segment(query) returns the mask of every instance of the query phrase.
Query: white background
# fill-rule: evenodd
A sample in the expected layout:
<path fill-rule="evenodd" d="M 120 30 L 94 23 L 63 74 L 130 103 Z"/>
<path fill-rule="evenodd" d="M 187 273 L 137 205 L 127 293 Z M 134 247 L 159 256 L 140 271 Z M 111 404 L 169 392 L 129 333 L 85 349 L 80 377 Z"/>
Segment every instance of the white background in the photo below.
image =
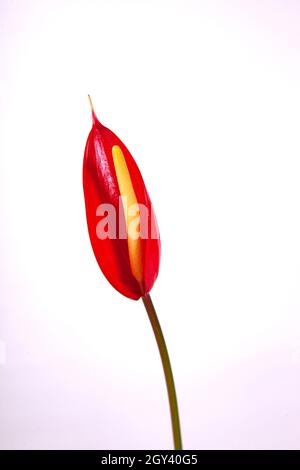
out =
<path fill-rule="evenodd" d="M 86 226 L 81 177 L 83 150 L 92 123 L 86 94 L 91 93 L 98 117 L 126 143 L 140 167 L 155 208 L 162 237 L 161 272 L 152 293 L 168 343 L 177 386 L 185 448 L 300 448 L 300 329 L 299 116 L 300 102 L 299 29 L 300 13 L 297 1 L 202 1 L 198 0 L 123 1 L 1 0 L 0 7 L 1 42 L 0 139 L 1 291 L 0 448 L 171 448 L 172 442 L 165 385 L 155 342 L 141 302 L 130 301 L 114 291 L 101 274 L 91 250 Z"/>

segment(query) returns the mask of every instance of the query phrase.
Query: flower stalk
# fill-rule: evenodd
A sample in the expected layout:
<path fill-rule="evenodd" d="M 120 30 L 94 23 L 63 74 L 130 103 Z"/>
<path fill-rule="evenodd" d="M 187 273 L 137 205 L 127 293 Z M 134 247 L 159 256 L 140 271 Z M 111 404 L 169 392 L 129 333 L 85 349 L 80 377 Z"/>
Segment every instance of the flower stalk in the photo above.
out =
<path fill-rule="evenodd" d="M 155 336 L 161 359 L 164 372 L 168 395 L 173 434 L 174 448 L 176 450 L 182 450 L 182 444 L 180 424 L 179 413 L 176 392 L 174 380 L 169 356 L 165 340 L 150 294 L 146 294 L 142 299 L 146 310 Z"/>

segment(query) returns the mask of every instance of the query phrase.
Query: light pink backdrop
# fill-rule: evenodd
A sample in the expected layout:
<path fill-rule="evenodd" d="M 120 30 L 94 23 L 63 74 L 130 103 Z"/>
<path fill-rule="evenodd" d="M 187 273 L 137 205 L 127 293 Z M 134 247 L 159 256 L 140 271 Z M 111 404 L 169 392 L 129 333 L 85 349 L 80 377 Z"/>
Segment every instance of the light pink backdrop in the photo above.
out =
<path fill-rule="evenodd" d="M 300 195 L 299 124 L 300 115 L 299 2 L 290 0 L 258 1 L 128 1 L 1 0 L 0 7 L 0 57 L 1 77 L 0 100 L 0 256 L 0 447 L 4 449 L 65 448 L 157 448 L 170 448 L 172 444 L 166 392 L 157 350 L 142 304 L 128 301 L 112 289 L 100 273 L 91 251 L 86 227 L 81 182 L 82 153 L 91 122 L 87 94 L 91 93 L 99 118 L 125 141 L 139 164 L 155 207 L 162 237 L 162 266 L 153 296 L 169 346 L 178 392 L 185 449 L 300 448 L 300 233 L 299 210 Z"/>

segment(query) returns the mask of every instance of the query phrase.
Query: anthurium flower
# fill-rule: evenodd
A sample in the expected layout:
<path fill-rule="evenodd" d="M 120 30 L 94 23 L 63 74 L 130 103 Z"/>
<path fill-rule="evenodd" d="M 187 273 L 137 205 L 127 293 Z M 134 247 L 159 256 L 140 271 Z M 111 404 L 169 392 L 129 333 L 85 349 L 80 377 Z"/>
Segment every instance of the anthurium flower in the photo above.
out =
<path fill-rule="evenodd" d="M 92 106 L 93 125 L 87 140 L 84 157 L 83 172 L 83 182 L 88 229 L 93 250 L 98 263 L 103 273 L 111 284 L 121 293 L 127 297 L 136 300 L 146 295 L 151 289 L 158 275 L 160 256 L 160 239 L 155 216 L 146 187 L 138 167 L 126 146 L 114 133 L 99 122 Z"/>
<path fill-rule="evenodd" d="M 93 124 L 86 143 L 83 168 L 83 182 L 88 230 L 93 250 L 98 263 L 102 271 L 110 283 L 121 293 L 127 297 L 136 300 L 141 297 L 146 310 L 155 336 L 163 367 L 168 394 L 173 433 L 174 449 L 182 449 L 179 414 L 175 387 L 171 365 L 165 341 L 153 303 L 149 293 L 158 275 L 160 256 L 160 239 L 156 220 L 149 196 L 139 169 L 129 151 L 120 139 L 110 130 L 101 124 L 97 118 L 90 99 L 92 112 Z"/>

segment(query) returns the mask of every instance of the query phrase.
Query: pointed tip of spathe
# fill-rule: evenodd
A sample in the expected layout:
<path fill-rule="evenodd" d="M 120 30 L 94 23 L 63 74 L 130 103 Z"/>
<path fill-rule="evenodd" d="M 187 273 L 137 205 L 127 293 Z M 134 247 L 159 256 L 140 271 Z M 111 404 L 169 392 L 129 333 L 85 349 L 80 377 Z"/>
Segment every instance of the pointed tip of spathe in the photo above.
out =
<path fill-rule="evenodd" d="M 92 116 L 93 124 L 97 124 L 95 123 L 99 122 L 97 117 L 95 113 L 91 97 L 88 93 L 88 98 L 91 110 Z"/>

